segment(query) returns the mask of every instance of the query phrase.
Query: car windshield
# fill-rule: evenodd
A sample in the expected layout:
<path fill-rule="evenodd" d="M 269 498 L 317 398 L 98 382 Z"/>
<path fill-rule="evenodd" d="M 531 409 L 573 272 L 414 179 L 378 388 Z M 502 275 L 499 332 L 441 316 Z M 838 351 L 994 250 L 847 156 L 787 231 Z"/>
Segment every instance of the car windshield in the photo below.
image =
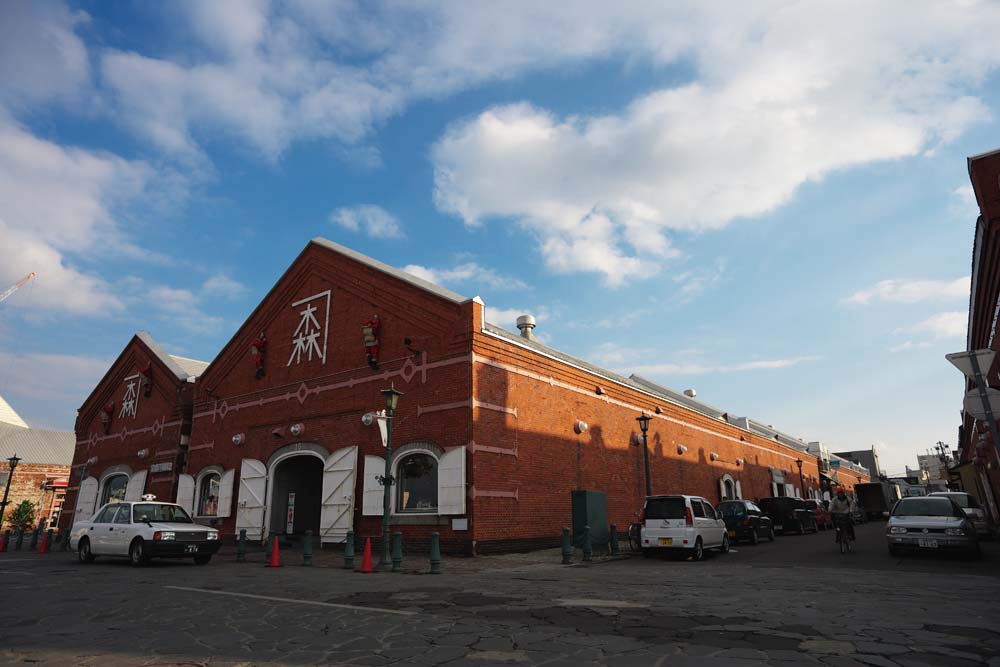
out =
<path fill-rule="evenodd" d="M 926 497 L 924 498 L 913 498 L 901 500 L 897 505 L 893 513 L 894 516 L 935 516 L 950 517 L 955 515 L 955 509 L 951 502 L 946 498 L 936 498 Z"/>
<path fill-rule="evenodd" d="M 647 498 L 645 514 L 647 519 L 684 519 L 686 515 L 684 498 L 679 497 L 670 497 L 666 498 Z"/>
<path fill-rule="evenodd" d="M 743 503 L 724 503 L 719 504 L 718 509 L 723 517 L 737 517 L 745 515 L 746 509 Z"/>
<path fill-rule="evenodd" d="M 133 522 L 137 523 L 154 522 L 194 523 L 185 510 L 177 505 L 144 503 L 133 505 Z"/>

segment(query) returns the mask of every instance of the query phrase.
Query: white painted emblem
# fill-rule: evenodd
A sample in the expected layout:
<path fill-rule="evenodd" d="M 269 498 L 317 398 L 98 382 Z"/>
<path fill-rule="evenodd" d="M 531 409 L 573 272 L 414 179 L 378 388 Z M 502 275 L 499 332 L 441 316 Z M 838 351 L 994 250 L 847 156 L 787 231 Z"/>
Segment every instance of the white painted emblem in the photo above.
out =
<path fill-rule="evenodd" d="M 293 335 L 292 344 L 292 351 L 286 366 L 297 365 L 301 363 L 303 358 L 311 362 L 315 355 L 325 366 L 327 346 L 329 311 L 331 292 L 327 290 L 293 303 L 292 308 L 304 307 L 299 313 L 301 319 Z"/>
<path fill-rule="evenodd" d="M 121 402 L 121 406 L 119 418 L 132 416 L 133 420 L 136 416 L 138 400 L 138 389 L 142 375 L 136 374 L 125 378 L 126 390 Z"/>

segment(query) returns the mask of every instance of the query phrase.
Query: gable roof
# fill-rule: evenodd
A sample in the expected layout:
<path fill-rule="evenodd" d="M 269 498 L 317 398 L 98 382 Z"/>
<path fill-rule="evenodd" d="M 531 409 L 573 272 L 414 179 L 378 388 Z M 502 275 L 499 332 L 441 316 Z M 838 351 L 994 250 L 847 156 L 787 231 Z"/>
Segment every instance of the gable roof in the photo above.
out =
<path fill-rule="evenodd" d="M 0 395 L 0 424 L 9 425 L 24 428 L 28 428 L 28 425 L 6 400 Z"/>
<path fill-rule="evenodd" d="M 199 377 L 208 366 L 210 362 L 201 361 L 175 355 L 169 355 L 184 372 L 188 374 L 188 380 Z"/>
<path fill-rule="evenodd" d="M 208 365 L 208 363 L 167 354 L 152 338 L 148 332 L 140 331 L 135 334 L 164 365 L 174 373 L 178 380 L 185 382 L 193 382 Z"/>
<path fill-rule="evenodd" d="M 0 459 L 7 459 L 16 454 L 24 463 L 71 466 L 76 442 L 75 434 L 71 432 L 19 427 L 0 422 Z"/>

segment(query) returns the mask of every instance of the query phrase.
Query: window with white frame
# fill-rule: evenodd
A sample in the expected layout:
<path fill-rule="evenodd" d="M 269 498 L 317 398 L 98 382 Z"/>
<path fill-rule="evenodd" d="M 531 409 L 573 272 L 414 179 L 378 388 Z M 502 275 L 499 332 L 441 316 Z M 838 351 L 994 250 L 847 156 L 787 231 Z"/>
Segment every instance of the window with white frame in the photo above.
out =
<path fill-rule="evenodd" d="M 438 507 L 438 460 L 430 454 L 425 452 L 414 452 L 406 454 L 398 460 L 396 471 L 396 511 L 400 513 L 409 512 L 435 512 Z"/>
<path fill-rule="evenodd" d="M 209 472 L 201 477 L 198 487 L 197 516 L 217 516 L 219 507 L 219 498 L 221 482 L 221 475 L 216 472 Z"/>
<path fill-rule="evenodd" d="M 124 473 L 119 473 L 110 476 L 105 479 L 103 483 L 101 498 L 99 505 L 103 505 L 110 502 L 121 502 L 125 500 L 126 492 L 130 476 Z"/>

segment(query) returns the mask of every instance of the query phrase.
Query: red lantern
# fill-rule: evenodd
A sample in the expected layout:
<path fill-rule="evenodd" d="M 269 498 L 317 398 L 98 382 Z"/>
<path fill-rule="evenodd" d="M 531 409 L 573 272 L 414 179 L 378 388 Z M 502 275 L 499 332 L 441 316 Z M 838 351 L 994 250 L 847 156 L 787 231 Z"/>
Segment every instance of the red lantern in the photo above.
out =
<path fill-rule="evenodd" d="M 372 369 L 377 369 L 380 345 L 379 339 L 380 331 L 380 320 L 376 313 L 370 320 L 364 323 L 361 329 L 362 331 L 364 345 L 366 352 L 367 361 Z"/>
<path fill-rule="evenodd" d="M 152 373 L 151 364 L 147 363 L 145 366 L 140 368 L 140 372 L 142 376 L 141 381 L 141 385 L 143 389 L 143 393 L 144 397 L 148 397 L 151 395 L 152 387 Z"/>
<path fill-rule="evenodd" d="M 265 333 L 261 331 L 260 335 L 253 340 L 250 347 L 250 356 L 254 359 L 255 367 L 255 376 L 258 380 L 263 377 L 265 373 L 264 366 L 265 356 L 267 344 L 267 339 Z"/>

